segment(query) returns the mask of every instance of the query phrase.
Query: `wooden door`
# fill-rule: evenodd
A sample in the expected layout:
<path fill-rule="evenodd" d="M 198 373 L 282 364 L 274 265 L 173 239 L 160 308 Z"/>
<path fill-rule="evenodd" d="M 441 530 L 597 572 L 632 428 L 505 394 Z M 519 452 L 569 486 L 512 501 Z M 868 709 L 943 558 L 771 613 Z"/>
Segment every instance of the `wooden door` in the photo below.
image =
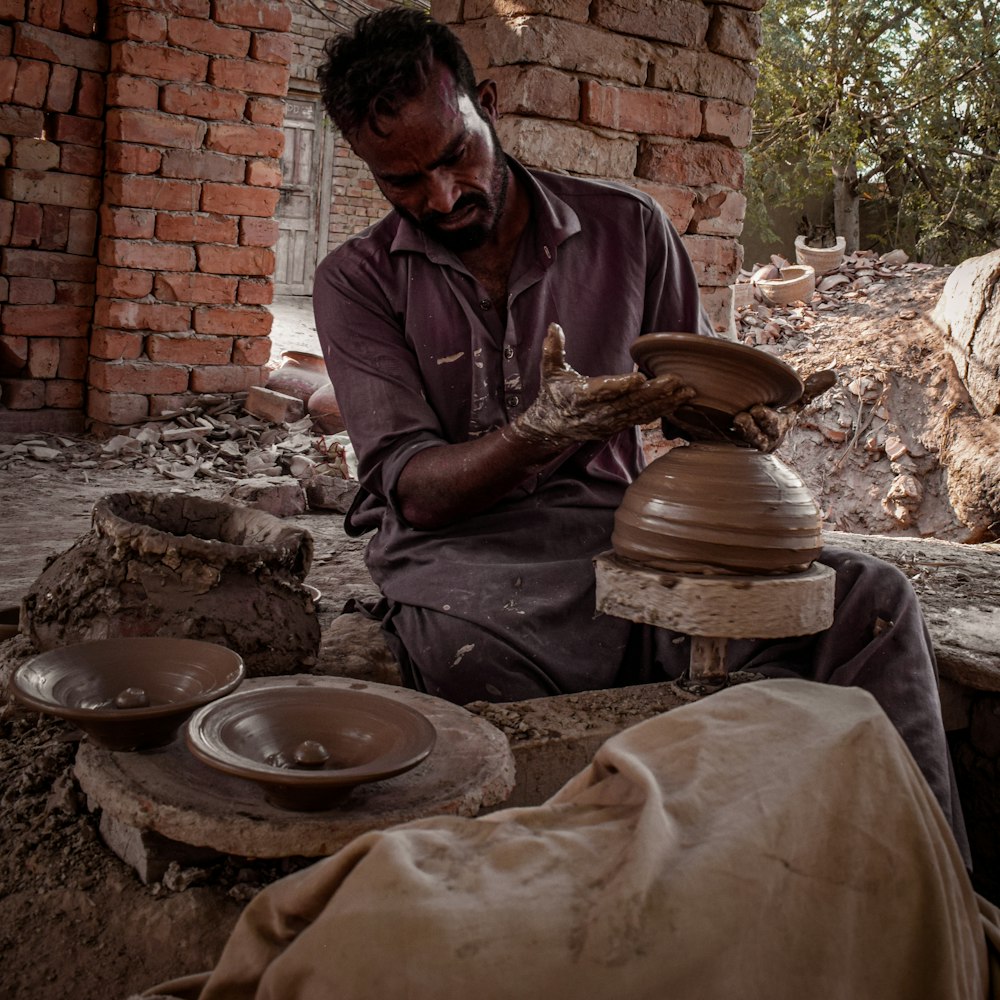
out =
<path fill-rule="evenodd" d="M 281 162 L 282 170 L 281 196 L 278 205 L 279 239 L 276 248 L 275 293 L 279 295 L 311 295 L 314 269 L 327 248 L 333 138 L 331 129 L 325 125 L 320 101 L 310 96 L 289 96 L 286 100 L 284 128 L 285 147 Z"/>

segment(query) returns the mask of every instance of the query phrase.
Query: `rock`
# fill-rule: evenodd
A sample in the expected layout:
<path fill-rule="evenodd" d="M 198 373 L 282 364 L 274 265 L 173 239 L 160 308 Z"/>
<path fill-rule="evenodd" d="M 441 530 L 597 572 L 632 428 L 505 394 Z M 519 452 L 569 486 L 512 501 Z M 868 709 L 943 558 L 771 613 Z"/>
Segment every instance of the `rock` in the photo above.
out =
<path fill-rule="evenodd" d="M 879 258 L 879 263 L 888 266 L 898 267 L 906 264 L 909 260 L 907 253 L 901 249 L 895 249 L 891 251 L 883 254 Z"/>
<path fill-rule="evenodd" d="M 245 506 L 264 511 L 278 518 L 294 516 L 304 513 L 307 508 L 305 494 L 298 480 L 290 476 L 260 477 L 240 480 L 233 485 L 228 492 L 228 496 Z"/>
<path fill-rule="evenodd" d="M 340 513 L 347 513 L 354 498 L 359 488 L 359 482 L 335 476 L 320 474 L 305 482 L 305 493 L 308 504 L 310 508 L 333 510 Z"/>

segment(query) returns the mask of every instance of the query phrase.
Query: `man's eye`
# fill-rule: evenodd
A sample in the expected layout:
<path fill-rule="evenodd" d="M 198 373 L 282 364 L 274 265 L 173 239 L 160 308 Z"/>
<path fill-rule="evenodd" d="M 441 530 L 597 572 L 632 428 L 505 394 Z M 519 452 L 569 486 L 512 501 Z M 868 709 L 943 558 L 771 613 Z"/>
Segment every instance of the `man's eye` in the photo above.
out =
<path fill-rule="evenodd" d="M 452 166 L 456 164 L 464 157 L 467 147 L 463 146 L 450 156 L 443 161 L 443 165 Z"/>

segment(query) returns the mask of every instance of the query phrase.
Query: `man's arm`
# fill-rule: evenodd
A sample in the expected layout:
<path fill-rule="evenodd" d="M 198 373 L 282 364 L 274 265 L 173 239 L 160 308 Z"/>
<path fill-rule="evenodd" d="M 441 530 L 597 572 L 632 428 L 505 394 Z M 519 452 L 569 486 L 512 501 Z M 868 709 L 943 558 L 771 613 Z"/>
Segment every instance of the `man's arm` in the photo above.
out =
<path fill-rule="evenodd" d="M 674 375 L 648 379 L 639 373 L 611 376 L 582 376 L 566 363 L 564 331 L 555 323 L 548 328 L 543 349 L 541 389 L 534 403 L 507 426 L 470 441 L 425 449 L 414 455 L 403 468 L 396 483 L 396 495 L 403 517 L 415 528 L 436 528 L 486 509 L 568 447 L 583 441 L 603 440 L 624 429 L 669 413 L 694 393 Z"/>

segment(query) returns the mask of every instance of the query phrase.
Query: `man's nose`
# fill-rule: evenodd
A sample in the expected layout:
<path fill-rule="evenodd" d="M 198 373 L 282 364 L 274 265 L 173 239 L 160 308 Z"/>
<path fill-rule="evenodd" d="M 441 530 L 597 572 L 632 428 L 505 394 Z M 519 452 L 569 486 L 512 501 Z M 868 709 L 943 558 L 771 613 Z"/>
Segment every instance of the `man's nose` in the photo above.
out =
<path fill-rule="evenodd" d="M 451 212 L 460 194 L 459 187 L 453 175 L 448 171 L 439 169 L 431 172 L 425 186 L 425 211 L 445 215 Z"/>

